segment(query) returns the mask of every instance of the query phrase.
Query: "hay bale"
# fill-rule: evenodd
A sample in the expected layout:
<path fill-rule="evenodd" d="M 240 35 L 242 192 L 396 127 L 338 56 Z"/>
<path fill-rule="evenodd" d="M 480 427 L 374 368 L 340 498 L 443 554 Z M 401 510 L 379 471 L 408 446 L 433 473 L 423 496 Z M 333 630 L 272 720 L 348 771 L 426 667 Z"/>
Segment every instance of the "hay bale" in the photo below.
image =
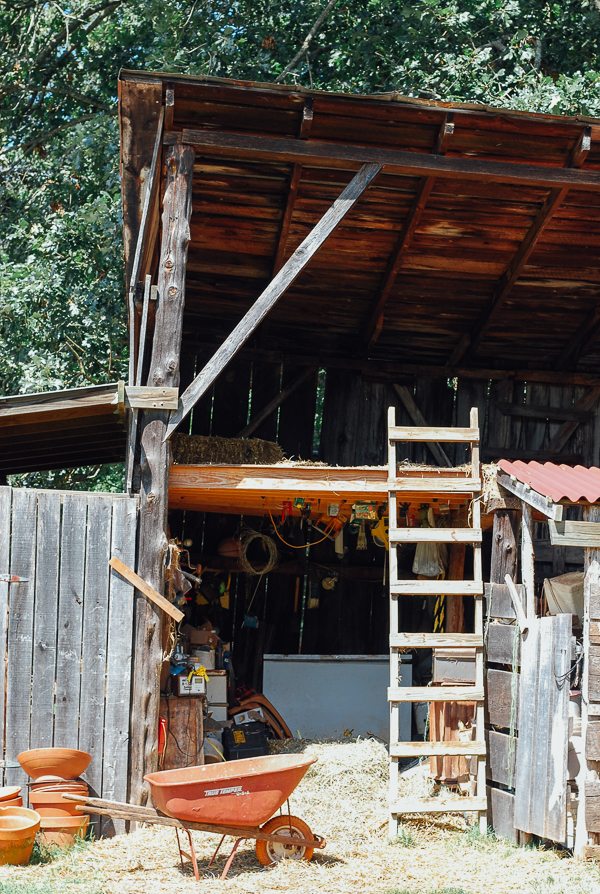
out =
<path fill-rule="evenodd" d="M 202 436 L 177 433 L 171 439 L 174 463 L 184 465 L 207 464 L 216 464 L 220 465 L 231 464 L 257 464 L 266 465 L 281 462 L 284 458 L 284 454 L 278 444 L 257 438 L 246 439 Z"/>

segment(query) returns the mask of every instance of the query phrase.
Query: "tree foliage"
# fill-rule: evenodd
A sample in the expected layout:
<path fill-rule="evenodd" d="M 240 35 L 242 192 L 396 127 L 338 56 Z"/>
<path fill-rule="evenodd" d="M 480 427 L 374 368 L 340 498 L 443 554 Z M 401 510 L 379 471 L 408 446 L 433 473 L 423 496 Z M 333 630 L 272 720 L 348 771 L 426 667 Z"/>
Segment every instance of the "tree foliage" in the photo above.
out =
<path fill-rule="evenodd" d="M 125 302 L 123 290 L 118 167 L 117 78 L 120 67 L 300 84 L 318 89 L 364 93 L 397 92 L 404 95 L 564 114 L 600 116 L 600 0 L 339 0 L 328 4 L 319 0 L 173 0 L 168 5 L 154 0 L 76 0 L 65 6 L 54 0 L 0 0 L 0 347 L 4 356 L 0 385 L 3 394 L 71 386 L 123 378 L 126 362 Z M 311 29 L 327 6 L 331 8 L 313 35 Z"/>

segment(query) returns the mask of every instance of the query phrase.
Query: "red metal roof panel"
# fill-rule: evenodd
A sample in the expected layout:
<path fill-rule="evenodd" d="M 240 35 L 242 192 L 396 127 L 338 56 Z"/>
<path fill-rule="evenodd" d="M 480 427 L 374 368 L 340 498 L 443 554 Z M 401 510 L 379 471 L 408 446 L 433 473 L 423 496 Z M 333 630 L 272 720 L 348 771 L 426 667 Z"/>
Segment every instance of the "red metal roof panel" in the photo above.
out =
<path fill-rule="evenodd" d="M 528 484 L 533 489 L 556 502 L 565 499 L 575 502 L 583 500 L 593 503 L 600 500 L 600 469 L 596 467 L 587 468 L 579 465 L 574 467 L 563 464 L 559 465 L 549 462 L 542 464 L 535 461 L 528 462 L 500 460 L 499 465 L 502 470 L 508 474 L 513 476 L 523 483 Z"/>

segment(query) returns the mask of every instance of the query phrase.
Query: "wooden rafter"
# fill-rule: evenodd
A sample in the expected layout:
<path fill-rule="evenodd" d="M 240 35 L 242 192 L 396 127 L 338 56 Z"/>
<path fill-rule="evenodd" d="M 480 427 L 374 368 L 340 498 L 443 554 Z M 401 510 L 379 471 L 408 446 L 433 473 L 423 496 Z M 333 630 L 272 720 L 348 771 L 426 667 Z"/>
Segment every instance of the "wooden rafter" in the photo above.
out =
<path fill-rule="evenodd" d="M 381 170 L 381 164 L 365 164 L 292 255 L 202 370 L 182 395 L 179 409 L 171 415 L 165 438 L 170 437 L 195 404 L 212 385 L 215 380 L 271 310 L 287 289 L 291 285 L 342 220 Z"/>
<path fill-rule="evenodd" d="M 382 330 L 385 307 L 405 257 L 410 247 L 415 232 L 418 226 L 435 182 L 435 177 L 429 176 L 420 179 L 412 206 L 404 222 L 399 236 L 379 285 L 378 289 L 363 336 L 363 343 L 369 349 L 375 344 Z M 454 131 L 453 113 L 448 113 L 439 131 L 432 154 L 443 155 Z"/>
<path fill-rule="evenodd" d="M 458 176 L 466 180 L 523 185 L 542 188 L 564 188 L 600 192 L 600 173 L 596 171 L 581 171 L 570 168 L 496 161 L 469 157 L 447 156 L 367 146 L 358 146 L 339 143 L 268 137 L 204 130 L 185 129 L 180 133 L 165 134 L 164 141 L 168 146 L 177 143 L 189 144 L 201 148 L 203 156 L 255 159 L 278 162 L 294 162 L 345 170 L 368 163 L 385 166 L 389 173 L 405 176 L 425 176 L 430 175 L 453 180 Z"/>
<path fill-rule="evenodd" d="M 287 200 L 278 241 L 272 273 L 274 277 L 283 266 L 286 246 L 302 172 L 302 164 L 297 163 L 293 166 Z M 298 136 L 302 140 L 308 140 L 312 126 L 314 111 L 314 101 L 312 97 L 307 97 L 304 104 L 302 118 Z"/>
<path fill-rule="evenodd" d="M 540 237 L 567 195 L 569 187 L 559 187 L 551 189 L 519 248 L 499 282 L 482 318 L 467 340 L 462 341 L 463 351 L 455 349 L 451 357 L 452 363 L 457 363 L 464 359 L 468 361 L 476 352 L 489 328 L 495 321 L 535 248 Z M 580 168 L 591 148 L 591 127 L 585 127 L 569 158 L 567 167 L 573 169 Z"/>

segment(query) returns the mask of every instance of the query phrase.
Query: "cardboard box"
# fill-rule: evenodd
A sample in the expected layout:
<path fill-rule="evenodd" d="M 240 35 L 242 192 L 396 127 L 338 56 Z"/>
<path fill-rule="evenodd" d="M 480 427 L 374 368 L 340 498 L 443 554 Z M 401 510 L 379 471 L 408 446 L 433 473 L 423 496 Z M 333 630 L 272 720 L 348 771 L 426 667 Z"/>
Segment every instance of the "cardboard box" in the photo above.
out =
<path fill-rule="evenodd" d="M 188 682 L 188 675 L 184 673 L 176 676 L 176 687 L 177 695 L 182 696 L 201 696 L 206 695 L 206 683 L 205 679 L 194 674 Z"/>
<path fill-rule="evenodd" d="M 197 629 L 187 624 L 182 628 L 182 632 L 188 641 L 194 645 L 208 645 L 215 649 L 219 642 L 219 638 L 216 633 L 209 630 Z"/>
<path fill-rule="evenodd" d="M 208 712 L 212 719 L 213 720 L 219 722 L 224 722 L 229 719 L 228 710 L 228 704 L 218 704 L 212 703 L 208 705 Z"/>
<path fill-rule="evenodd" d="M 196 666 L 203 665 L 207 671 L 215 669 L 216 654 L 214 650 L 209 651 L 195 652 L 190 655 L 190 663 L 192 663 Z"/>

